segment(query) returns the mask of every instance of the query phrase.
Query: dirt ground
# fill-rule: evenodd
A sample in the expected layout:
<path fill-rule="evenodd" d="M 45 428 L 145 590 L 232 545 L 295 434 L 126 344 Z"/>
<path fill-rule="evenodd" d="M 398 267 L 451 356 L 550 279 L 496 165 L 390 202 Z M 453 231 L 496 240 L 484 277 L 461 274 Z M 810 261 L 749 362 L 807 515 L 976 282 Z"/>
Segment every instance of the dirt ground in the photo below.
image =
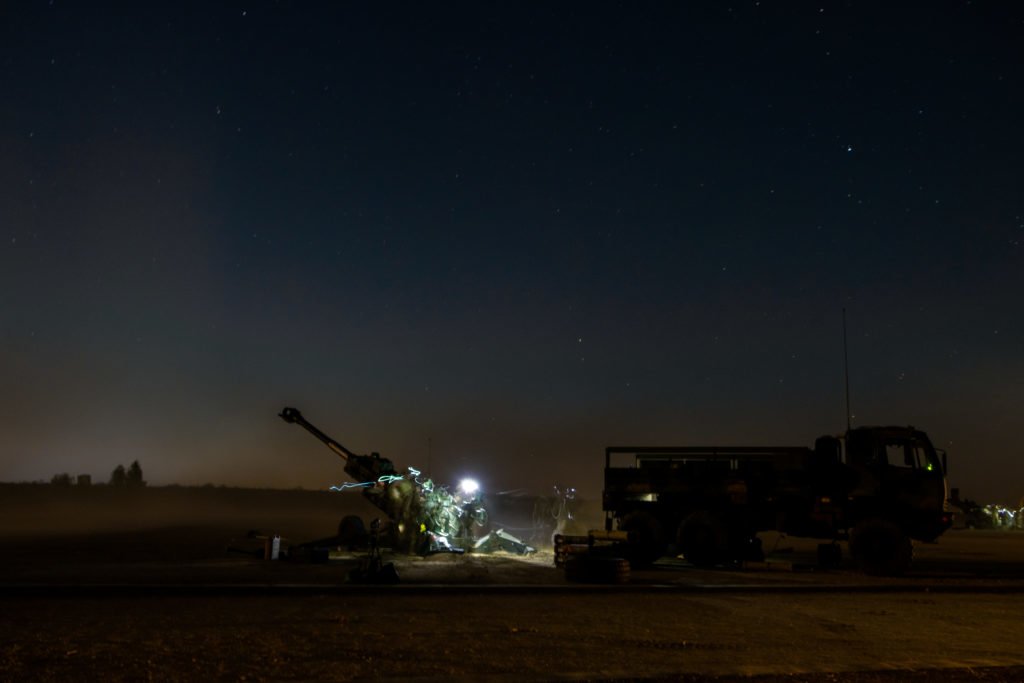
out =
<path fill-rule="evenodd" d="M 362 561 L 363 554 L 337 552 L 329 564 L 266 561 L 227 549 L 246 545 L 245 530 L 263 525 L 304 540 L 331 534 L 338 518 L 336 499 L 298 492 L 150 492 L 129 501 L 76 500 L 17 494 L 0 497 L 0 609 L 0 680 L 494 680 L 1024 681 L 1024 652 L 1019 614 L 1024 613 L 1024 534 L 966 531 L 947 534 L 938 544 L 915 547 L 915 571 L 899 580 L 865 577 L 846 567 L 822 572 L 813 567 L 814 543 L 766 536 L 767 564 L 699 571 L 681 560 L 666 560 L 649 570 L 633 572 L 629 584 L 606 586 L 568 583 L 547 549 L 527 558 L 511 555 L 385 556 L 396 564 L 400 582 L 392 587 L 347 583 L 348 572 Z"/>

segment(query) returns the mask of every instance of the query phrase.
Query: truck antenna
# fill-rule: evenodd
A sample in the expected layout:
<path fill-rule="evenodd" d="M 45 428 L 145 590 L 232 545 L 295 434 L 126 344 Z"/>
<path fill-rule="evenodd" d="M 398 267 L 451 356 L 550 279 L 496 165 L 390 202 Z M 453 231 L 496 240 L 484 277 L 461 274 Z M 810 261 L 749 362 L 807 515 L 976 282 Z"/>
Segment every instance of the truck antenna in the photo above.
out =
<path fill-rule="evenodd" d="M 844 373 L 845 385 L 846 413 L 847 432 L 851 429 L 851 412 L 850 403 L 849 380 L 847 337 L 846 310 L 844 306 L 842 310 L 843 328 Z"/>

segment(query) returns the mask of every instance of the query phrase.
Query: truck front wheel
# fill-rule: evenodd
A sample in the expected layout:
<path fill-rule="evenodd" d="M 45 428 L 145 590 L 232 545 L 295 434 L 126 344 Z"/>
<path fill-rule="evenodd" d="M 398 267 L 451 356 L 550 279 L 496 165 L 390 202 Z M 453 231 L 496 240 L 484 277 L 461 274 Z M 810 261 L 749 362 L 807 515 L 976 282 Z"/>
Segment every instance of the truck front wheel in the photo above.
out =
<path fill-rule="evenodd" d="M 690 514 L 681 522 L 677 534 L 677 544 L 680 551 L 688 562 L 698 567 L 708 567 L 717 564 L 727 556 L 728 538 L 727 530 L 718 518 L 709 511 L 701 510 Z"/>
<path fill-rule="evenodd" d="M 897 525 L 884 519 L 877 518 L 866 520 L 857 525 L 850 533 L 850 552 L 860 569 L 869 575 L 896 576 L 904 574 L 910 567 L 912 556 L 912 546 L 910 540 Z"/>
<path fill-rule="evenodd" d="M 644 511 L 634 511 L 625 516 L 619 524 L 619 529 L 628 533 L 629 562 L 634 567 L 640 567 L 649 566 L 666 553 L 667 546 L 661 524 L 653 515 Z"/>

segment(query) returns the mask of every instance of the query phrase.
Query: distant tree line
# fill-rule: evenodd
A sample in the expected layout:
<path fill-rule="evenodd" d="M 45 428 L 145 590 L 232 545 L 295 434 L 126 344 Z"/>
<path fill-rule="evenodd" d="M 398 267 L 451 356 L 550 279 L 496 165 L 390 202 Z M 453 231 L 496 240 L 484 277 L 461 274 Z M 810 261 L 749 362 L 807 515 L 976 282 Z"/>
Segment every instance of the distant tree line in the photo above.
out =
<path fill-rule="evenodd" d="M 123 465 L 118 465 L 112 472 L 109 483 L 111 486 L 131 488 L 146 486 L 139 461 L 134 460 L 126 471 Z"/>
<path fill-rule="evenodd" d="M 109 486 L 124 488 L 140 488 L 145 486 L 146 482 L 143 478 L 143 473 L 139 462 L 135 459 L 127 469 L 123 465 L 119 465 L 112 471 L 109 481 Z M 53 476 L 50 483 L 55 486 L 71 486 L 75 481 L 69 473 L 60 473 Z M 78 480 L 79 485 L 87 485 L 91 484 L 91 478 L 87 475 L 79 475 Z"/>

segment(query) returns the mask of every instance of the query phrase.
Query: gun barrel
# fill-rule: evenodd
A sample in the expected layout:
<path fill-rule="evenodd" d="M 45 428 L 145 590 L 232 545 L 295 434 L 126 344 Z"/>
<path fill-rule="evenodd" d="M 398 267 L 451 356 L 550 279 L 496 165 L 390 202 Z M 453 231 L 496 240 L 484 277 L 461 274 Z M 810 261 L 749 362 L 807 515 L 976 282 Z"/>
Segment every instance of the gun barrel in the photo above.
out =
<path fill-rule="evenodd" d="M 279 415 L 287 423 L 300 425 L 320 440 L 340 457 L 347 461 L 351 458 L 357 458 L 358 456 L 311 424 L 304 418 L 299 410 L 291 407 L 285 407 Z"/>

